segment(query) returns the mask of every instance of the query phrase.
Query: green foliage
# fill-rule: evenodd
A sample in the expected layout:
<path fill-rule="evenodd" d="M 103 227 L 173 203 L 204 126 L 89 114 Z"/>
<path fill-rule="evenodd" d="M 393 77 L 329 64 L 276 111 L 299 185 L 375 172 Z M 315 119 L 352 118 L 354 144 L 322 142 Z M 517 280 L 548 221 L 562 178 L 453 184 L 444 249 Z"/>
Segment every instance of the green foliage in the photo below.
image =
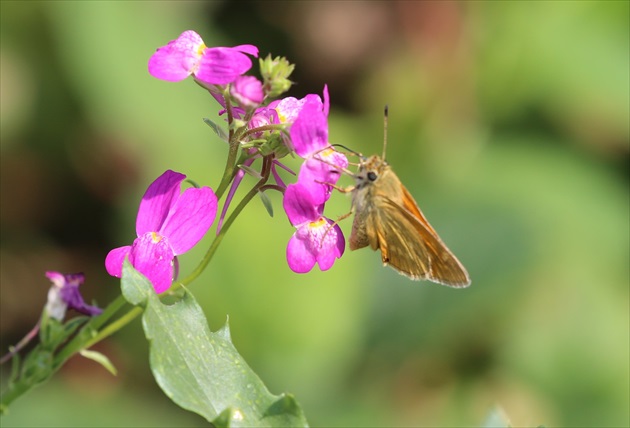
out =
<path fill-rule="evenodd" d="M 99 352 L 85 349 L 80 351 L 80 355 L 86 358 L 96 362 L 102 366 L 113 375 L 117 375 L 117 370 L 108 357 L 103 354 Z"/>
<path fill-rule="evenodd" d="M 64 324 L 55 318 L 49 317 L 45 309 L 42 313 L 39 329 L 39 335 L 40 343 L 31 350 L 22 361 L 16 353 L 12 359 L 11 375 L 2 395 L 0 405 L 0 414 L 6 413 L 12 401 L 31 389 L 47 381 L 64 363 L 55 359 L 55 353 L 76 331 L 89 318 L 81 316 L 71 319 Z"/>
<path fill-rule="evenodd" d="M 228 135 L 223 128 L 208 118 L 204 118 L 203 120 L 215 133 L 221 140 L 227 142 L 229 141 L 229 137 Z"/>
<path fill-rule="evenodd" d="M 264 84 L 268 89 L 269 93 L 269 96 L 274 97 L 284 93 L 291 87 L 292 83 L 289 79 L 289 77 L 292 73 L 294 71 L 295 65 L 291 64 L 286 58 L 280 56 L 272 58 L 270 54 L 264 59 L 259 59 L 260 71 L 263 78 Z"/>
<path fill-rule="evenodd" d="M 251 204 L 237 221 L 193 293 L 213 326 L 220 326 L 229 312 L 232 332 L 238 331 L 238 347 L 272 391 L 295 391 L 314 426 L 460 426 L 483 422 L 489 403 L 500 403 L 516 426 L 629 426 L 628 316 L 628 84 L 629 2 L 427 2 L 422 13 L 405 13 L 416 1 L 390 8 L 411 21 L 378 34 L 380 43 L 355 62 L 359 73 L 327 77 L 336 65 L 317 54 L 327 73 L 301 73 L 291 95 L 299 97 L 328 83 L 331 91 L 330 139 L 367 154 L 382 151 L 382 105 L 391 105 L 388 159 L 443 239 L 469 269 L 474 285 L 462 293 L 410 282 L 381 266 L 378 254 L 367 251 L 348 252 L 332 270 L 294 276 L 284 264 L 284 247 L 293 229 L 281 215 L 271 220 L 259 204 Z M 309 70 L 314 51 L 303 49 L 300 24 L 314 19 L 312 11 L 299 2 L 285 4 L 291 20 L 269 19 L 272 12 L 264 1 L 232 20 L 222 10 L 238 2 L 1 2 L 3 82 L 8 101 L 2 112 L 3 210 L 26 213 L 11 224 L 2 215 L 3 327 L 14 325 L 28 313 L 13 294 L 31 302 L 34 289 L 18 286 L 17 273 L 8 267 L 33 265 L 52 250 L 65 261 L 72 253 L 41 226 L 67 218 L 80 241 L 88 234 L 108 237 L 102 252 L 73 245 L 82 260 L 92 255 L 90 278 L 101 270 L 104 251 L 129 240 L 144 185 L 169 167 L 214 188 L 223 170 L 226 146 L 197 120 L 204 115 L 224 123 L 195 83 L 168 84 L 150 78 L 145 68 L 149 55 L 184 29 L 196 29 L 210 47 L 260 42 L 261 50 L 288 56 L 301 72 Z M 2 426 L 190 426 L 203 418 L 180 409 L 162 395 L 147 368 L 141 328 L 131 328 L 110 339 L 127 365 L 105 397 L 93 392 L 92 378 L 72 383 L 57 375 L 12 405 Z M 98 194 L 101 230 L 75 220 L 93 218 L 87 194 L 67 191 L 77 183 L 88 183 Z M 104 303 L 108 292 L 119 294 L 114 279 L 106 277 L 84 285 Z M 201 245 L 180 259 L 183 274 L 202 257 L 208 246 Z M 349 210 L 349 199 L 338 195 L 329 202 L 339 216 Z M 266 193 L 278 208 L 279 194 Z M 341 223 L 347 233 L 352 222 Z"/>
<path fill-rule="evenodd" d="M 266 194 L 265 192 L 261 191 L 260 190 L 259 195 L 264 206 L 271 218 L 272 216 L 273 218 L 273 206 L 270 198 Z"/>
<path fill-rule="evenodd" d="M 122 283 L 123 294 L 130 303 L 144 307 L 143 326 L 146 336 L 150 343 L 150 363 L 155 379 L 167 396 L 183 408 L 198 413 L 217 426 L 292 426 L 308 426 L 302 411 L 292 395 L 284 394 L 277 396 L 271 394 L 256 374 L 251 370 L 232 344 L 228 325 L 213 333 L 209 329 L 203 311 L 190 292 L 186 292 L 180 301 L 169 305 L 162 303 L 147 280 L 125 261 Z"/>

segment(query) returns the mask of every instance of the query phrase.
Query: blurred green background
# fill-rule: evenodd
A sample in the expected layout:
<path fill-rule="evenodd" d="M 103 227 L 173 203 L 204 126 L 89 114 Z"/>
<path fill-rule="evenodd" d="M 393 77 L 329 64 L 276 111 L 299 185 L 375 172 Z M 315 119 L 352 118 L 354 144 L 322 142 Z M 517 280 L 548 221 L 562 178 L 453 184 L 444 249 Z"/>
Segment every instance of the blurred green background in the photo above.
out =
<path fill-rule="evenodd" d="M 217 187 L 227 149 L 201 120 L 216 117 L 217 104 L 190 80 L 175 84 L 152 79 L 145 66 L 153 51 L 189 28 L 200 33 L 209 47 L 255 43 L 264 54 L 284 55 L 297 65 L 291 94 L 300 97 L 329 85 L 331 97 L 330 139 L 367 154 L 380 153 L 382 145 L 382 107 L 390 105 L 388 159 L 438 232 L 471 273 L 472 286 L 464 290 L 413 282 L 380 265 L 379 255 L 368 250 L 346 253 L 329 272 L 294 275 L 285 264 L 285 245 L 294 230 L 283 215 L 280 195 L 272 194 L 277 214 L 271 219 L 259 201 L 254 201 L 237 221 L 208 269 L 192 289 L 208 316 L 211 329 L 219 329 L 228 314 L 236 347 L 273 393 L 293 392 L 313 426 L 456 426 L 481 424 L 492 407 L 500 406 L 514 425 L 579 426 L 629 426 L 629 2 L 621 2 L 183 2 L 1 2 L 1 337 L 2 353 L 36 323 L 49 287 L 44 270 L 87 273 L 83 294 L 104 306 L 119 293 L 118 281 L 106 275 L 102 261 L 110 249 L 133 241 L 136 208 L 147 185 L 166 169 L 180 170 L 199 183 Z M 205 421 L 171 403 L 159 390 L 148 369 L 147 347 L 139 321 L 97 347 L 120 368 L 116 378 L 92 362 L 76 357 L 50 381 L 14 403 L 1 426 L 203 426 Z M 194 267 L 210 241 L 213 230 L 195 250 L 180 259 L 183 276 Z M 348 211 L 351 200 L 336 194 L 326 211 L 333 218 Z M 341 227 L 349 234 L 349 219 Z"/>

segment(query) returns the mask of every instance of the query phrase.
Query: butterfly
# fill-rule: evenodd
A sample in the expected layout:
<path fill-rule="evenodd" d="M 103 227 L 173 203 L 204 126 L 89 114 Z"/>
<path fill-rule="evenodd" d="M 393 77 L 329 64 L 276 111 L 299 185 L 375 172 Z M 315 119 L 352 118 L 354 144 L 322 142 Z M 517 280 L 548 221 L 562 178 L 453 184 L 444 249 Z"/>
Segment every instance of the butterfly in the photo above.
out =
<path fill-rule="evenodd" d="M 346 190 L 352 194 L 352 209 L 354 217 L 349 244 L 351 251 L 369 246 L 374 250 L 380 249 L 383 264 L 390 266 L 400 273 L 414 280 L 427 280 L 453 287 L 467 287 L 471 281 L 465 268 L 444 243 L 422 213 L 414 199 L 385 160 L 387 121 L 387 106 L 385 112 L 385 138 L 383 156 L 374 155 L 368 158 L 359 155 L 361 159 L 357 172 L 353 174 L 355 185 Z"/>

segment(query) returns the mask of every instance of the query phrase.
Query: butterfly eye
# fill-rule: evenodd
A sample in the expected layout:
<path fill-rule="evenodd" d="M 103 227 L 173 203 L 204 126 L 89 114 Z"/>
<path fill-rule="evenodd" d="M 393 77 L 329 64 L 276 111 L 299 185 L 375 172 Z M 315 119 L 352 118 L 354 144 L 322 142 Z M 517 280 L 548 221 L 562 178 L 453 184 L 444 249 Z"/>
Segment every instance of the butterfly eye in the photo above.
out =
<path fill-rule="evenodd" d="M 377 178 L 377 174 L 372 171 L 370 171 L 369 173 L 368 171 L 367 178 L 371 181 L 375 181 Z"/>

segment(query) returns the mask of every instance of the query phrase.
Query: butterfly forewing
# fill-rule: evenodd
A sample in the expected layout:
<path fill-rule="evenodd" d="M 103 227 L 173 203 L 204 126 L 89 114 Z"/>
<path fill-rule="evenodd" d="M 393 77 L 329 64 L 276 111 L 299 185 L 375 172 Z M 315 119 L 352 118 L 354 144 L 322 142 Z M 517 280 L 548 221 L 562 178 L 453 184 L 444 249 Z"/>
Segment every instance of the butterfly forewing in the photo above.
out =
<path fill-rule="evenodd" d="M 360 170 L 355 177 L 357 185 L 353 192 L 353 206 L 355 214 L 350 242 L 350 249 L 355 250 L 369 245 L 373 250 L 380 249 L 383 263 L 391 266 L 401 273 L 413 279 L 425 279 L 455 287 L 464 287 L 470 284 L 470 280 L 465 269 L 457 259 L 448 249 L 428 222 L 418 207 L 415 201 L 386 162 L 378 156 L 372 156 L 361 164 Z"/>
<path fill-rule="evenodd" d="M 375 221 L 379 237 L 379 245 L 381 249 L 383 262 L 390 265 L 402 273 L 414 279 L 426 279 L 446 285 L 456 287 L 463 287 L 469 285 L 470 281 L 466 270 L 435 233 L 411 213 L 389 199 L 385 198 L 379 210 L 374 212 L 377 217 Z"/>

